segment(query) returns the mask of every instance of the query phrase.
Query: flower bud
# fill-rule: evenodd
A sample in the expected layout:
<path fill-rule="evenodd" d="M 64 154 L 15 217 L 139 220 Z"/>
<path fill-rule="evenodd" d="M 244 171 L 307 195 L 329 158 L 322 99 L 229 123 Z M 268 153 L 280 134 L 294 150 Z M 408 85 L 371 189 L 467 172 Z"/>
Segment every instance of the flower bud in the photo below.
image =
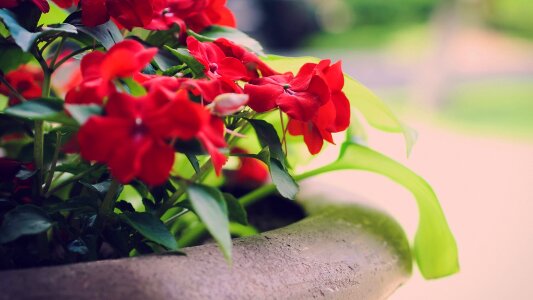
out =
<path fill-rule="evenodd" d="M 208 107 L 213 114 L 220 116 L 227 116 L 239 111 L 243 109 L 244 105 L 246 105 L 249 99 L 249 95 L 245 94 L 228 93 L 224 93 L 217 96 L 213 101 Z"/>

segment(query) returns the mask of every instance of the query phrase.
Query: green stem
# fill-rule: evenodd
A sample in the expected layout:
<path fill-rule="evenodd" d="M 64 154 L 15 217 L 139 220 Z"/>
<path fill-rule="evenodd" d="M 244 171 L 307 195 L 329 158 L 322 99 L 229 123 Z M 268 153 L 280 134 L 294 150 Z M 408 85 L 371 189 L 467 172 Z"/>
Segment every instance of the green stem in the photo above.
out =
<path fill-rule="evenodd" d="M 114 179 L 113 179 L 110 186 L 108 191 L 105 196 L 103 201 L 100 207 L 99 214 L 103 216 L 106 218 L 110 216 L 113 212 L 115 205 L 116 200 L 117 192 L 120 187 L 120 183 Z"/>
<path fill-rule="evenodd" d="M 100 165 L 94 165 L 82 172 L 71 177 L 60 183 L 56 186 L 50 189 L 45 195 L 46 199 L 58 191 L 69 185 L 74 182 L 82 178 L 86 175 L 95 170 L 96 170 L 102 166 Z"/>
<path fill-rule="evenodd" d="M 44 132 L 43 128 L 44 126 L 44 122 L 38 120 L 34 122 L 34 149 L 33 147 L 34 152 L 34 156 L 35 166 L 39 173 L 38 177 L 39 185 L 39 190 L 42 186 L 42 179 L 44 172 Z"/>
<path fill-rule="evenodd" d="M 91 45 L 92 46 L 87 46 L 74 51 L 64 57 L 56 63 L 53 67 L 55 69 L 59 68 L 60 66 L 75 56 L 92 49 L 95 47 Z"/>
<path fill-rule="evenodd" d="M 55 70 L 56 68 L 55 64 L 62 50 L 64 44 L 66 40 L 67 39 L 63 36 L 61 39 L 56 51 L 53 58 L 52 59 L 50 63 L 50 67 L 48 67 L 52 70 Z"/>
<path fill-rule="evenodd" d="M 59 153 L 61 146 L 62 135 L 60 131 L 57 131 L 56 145 L 52 162 L 49 170 L 46 176 L 45 185 L 42 191 L 42 194 L 46 194 L 51 186 L 55 171 L 59 155 Z"/>

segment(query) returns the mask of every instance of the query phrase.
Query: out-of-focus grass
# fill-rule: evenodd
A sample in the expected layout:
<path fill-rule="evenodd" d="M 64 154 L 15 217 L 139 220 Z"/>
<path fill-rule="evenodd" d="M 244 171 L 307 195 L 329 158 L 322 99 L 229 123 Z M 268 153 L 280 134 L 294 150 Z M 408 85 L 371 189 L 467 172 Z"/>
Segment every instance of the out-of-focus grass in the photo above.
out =
<path fill-rule="evenodd" d="M 428 26 L 420 23 L 415 25 L 363 26 L 354 28 L 350 30 L 338 33 L 331 33 L 321 32 L 309 38 L 305 44 L 305 48 L 324 49 L 366 49 L 385 48 L 394 45 L 396 41 L 401 40 L 403 41 L 408 40 L 417 43 L 414 47 L 421 46 L 426 43 L 428 34 Z"/>
<path fill-rule="evenodd" d="M 409 93 L 404 89 L 397 89 L 377 92 L 383 99 L 390 104 L 393 110 L 401 115 L 407 115 L 430 120 L 446 126 L 481 134 L 525 138 L 533 138 L 533 80 L 499 80 L 497 81 L 486 81 L 462 84 L 451 90 L 446 101 L 434 111 L 427 111 L 409 101 Z"/>

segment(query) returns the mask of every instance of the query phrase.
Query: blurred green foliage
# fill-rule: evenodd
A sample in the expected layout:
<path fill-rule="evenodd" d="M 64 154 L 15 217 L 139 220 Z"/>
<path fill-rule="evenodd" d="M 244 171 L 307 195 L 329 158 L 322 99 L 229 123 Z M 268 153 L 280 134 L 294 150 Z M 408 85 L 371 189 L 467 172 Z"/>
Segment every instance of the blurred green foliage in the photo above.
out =
<path fill-rule="evenodd" d="M 402 23 L 408 23 L 426 21 L 439 3 L 439 0 L 345 0 L 355 13 L 355 25 L 386 25 Z"/>
<path fill-rule="evenodd" d="M 525 37 L 533 38 L 533 1 L 529 0 L 485 0 L 487 3 L 487 12 L 485 16 L 486 19 L 489 24 L 497 28 L 506 30 Z"/>

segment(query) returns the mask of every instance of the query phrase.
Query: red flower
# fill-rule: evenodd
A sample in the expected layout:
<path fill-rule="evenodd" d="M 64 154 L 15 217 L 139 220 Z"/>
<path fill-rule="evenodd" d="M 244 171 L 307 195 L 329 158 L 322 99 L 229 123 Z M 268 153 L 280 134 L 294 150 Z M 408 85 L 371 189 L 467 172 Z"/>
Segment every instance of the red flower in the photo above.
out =
<path fill-rule="evenodd" d="M 69 8 L 75 5 L 78 5 L 79 0 L 53 0 L 53 2 L 57 4 L 59 7 L 64 8 L 64 9 Z"/>
<path fill-rule="evenodd" d="M 49 12 L 50 7 L 47 1 L 48 0 L 32 0 L 33 3 L 38 7 L 41 12 L 45 13 Z M 0 3 L 0 8 L 12 8 L 17 6 L 22 2 L 25 0 L 2 0 Z"/>
<path fill-rule="evenodd" d="M 209 120 L 201 129 L 197 136 L 198 139 L 206 150 L 210 155 L 217 177 L 221 174 L 222 166 L 227 162 L 227 158 L 224 154 L 220 152 L 220 148 L 225 148 L 227 145 L 224 139 L 225 130 L 223 121 L 219 117 L 211 116 Z"/>
<path fill-rule="evenodd" d="M 95 51 L 84 56 L 81 62 L 81 70 L 83 79 L 82 84 L 68 92 L 65 102 L 70 103 L 83 104 L 94 103 L 101 104 L 103 99 L 109 92 L 114 90 L 113 80 L 133 76 L 140 72 L 151 60 L 158 50 L 154 48 L 145 49 L 142 44 L 133 40 L 126 40 L 115 45 L 106 53 Z"/>
<path fill-rule="evenodd" d="M 322 77 L 326 80 L 331 91 L 331 101 L 320 107 L 317 114 L 310 121 L 302 121 L 294 119 L 290 119 L 288 126 L 288 132 L 292 135 L 303 135 L 306 144 L 311 154 L 319 153 L 323 145 L 323 139 L 333 144 L 332 133 L 344 131 L 350 125 L 350 105 L 348 100 L 342 90 L 344 83 L 344 77 L 341 66 L 341 61 L 331 65 L 329 60 L 324 60 L 317 64 L 306 64 L 301 68 L 307 71 L 311 71 Z"/>
<path fill-rule="evenodd" d="M 214 42 L 223 52 L 227 57 L 233 57 L 241 61 L 245 66 L 248 72 L 248 78 L 257 78 L 261 76 L 265 77 L 279 74 L 262 61 L 253 53 L 229 40 L 224 38 L 219 38 Z"/>
<path fill-rule="evenodd" d="M 264 112 L 278 107 L 284 112 L 288 114 L 290 118 L 302 121 L 309 121 L 315 116 L 319 108 L 327 103 L 330 99 L 330 91 L 325 79 L 307 68 L 302 67 L 295 78 L 292 73 L 288 73 L 281 75 L 275 75 L 252 80 L 244 88 L 245 93 L 250 94 L 250 99 L 249 106 L 257 112 Z"/>
<path fill-rule="evenodd" d="M 25 65 L 24 65 L 6 74 L 5 78 L 10 85 L 20 94 L 27 99 L 32 99 L 41 97 L 42 91 L 41 87 L 44 79 L 44 76 L 41 69 Z M 20 103 L 19 99 L 17 99 L 6 85 L 0 84 L 0 93 L 9 97 L 9 105 L 15 105 Z"/>
<path fill-rule="evenodd" d="M 96 26 L 106 22 L 112 17 L 122 26 L 130 30 L 134 27 L 146 27 L 152 20 L 153 15 L 156 10 L 160 8 L 161 4 L 161 0 L 82 0 L 82 21 L 85 26 Z"/>
<path fill-rule="evenodd" d="M 269 173 L 267 165 L 261 161 L 257 159 L 243 156 L 239 156 L 240 164 L 236 171 L 229 173 L 228 179 L 231 184 L 242 186 L 246 186 L 252 188 L 254 188 L 265 183 L 269 180 Z M 245 154 L 249 153 L 245 150 L 239 147 L 232 149 L 231 154 Z"/>
<path fill-rule="evenodd" d="M 167 5 L 158 10 L 155 10 L 153 21 L 147 28 L 152 29 L 165 30 L 169 29 L 174 24 L 178 24 L 183 32 L 185 29 L 185 25 L 195 32 L 199 32 L 212 25 L 219 25 L 235 27 L 236 23 L 234 15 L 226 6 L 226 0 L 167 0 Z"/>
<path fill-rule="evenodd" d="M 226 80 L 223 78 L 209 80 L 205 79 L 187 79 L 182 81 L 181 88 L 187 89 L 191 91 L 195 96 L 201 96 L 203 102 L 207 103 L 211 103 L 216 97 L 222 94 L 228 93 L 241 94 L 243 93 L 242 89 L 234 82 L 230 80 Z"/>
<path fill-rule="evenodd" d="M 154 90 L 146 96 L 138 98 L 125 94 L 115 93 L 111 95 L 105 109 L 107 115 L 92 117 L 82 126 L 78 134 L 78 140 L 82 157 L 88 160 L 107 163 L 114 177 L 122 183 L 127 183 L 136 177 L 151 185 L 158 185 L 164 183 L 168 177 L 174 161 L 174 149 L 167 143 L 170 138 L 190 139 L 197 135 L 201 135 L 200 130 L 205 130 L 201 126 L 206 123 L 206 113 L 202 106 L 190 101 L 185 92 L 176 93 L 172 99 L 165 98 L 166 93 L 160 94 L 158 90 Z"/>
<path fill-rule="evenodd" d="M 209 78 L 224 78 L 230 80 L 240 80 L 248 78 L 248 73 L 243 63 L 239 60 L 233 57 L 227 57 L 221 49 L 216 44 L 209 42 L 200 42 L 190 35 L 187 39 L 187 45 L 191 55 L 203 65 L 205 73 Z"/>

